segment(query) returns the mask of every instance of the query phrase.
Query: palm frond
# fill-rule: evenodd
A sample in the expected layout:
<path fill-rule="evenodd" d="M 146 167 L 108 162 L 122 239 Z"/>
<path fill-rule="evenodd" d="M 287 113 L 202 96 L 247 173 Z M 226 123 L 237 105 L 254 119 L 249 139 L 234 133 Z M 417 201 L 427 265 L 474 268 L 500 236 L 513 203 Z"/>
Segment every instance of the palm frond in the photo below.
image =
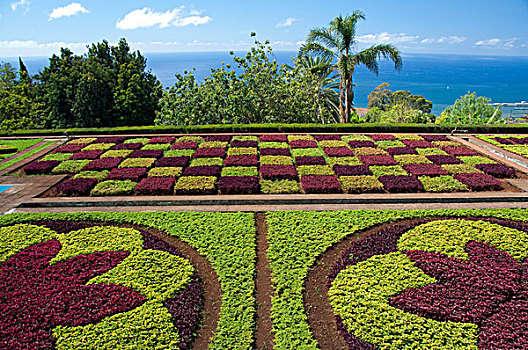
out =
<path fill-rule="evenodd" d="M 307 39 L 307 43 L 317 43 L 322 45 L 330 49 L 337 49 L 339 46 L 339 40 L 335 36 L 333 32 L 329 29 L 323 28 L 316 28 L 309 31 Z"/>
<path fill-rule="evenodd" d="M 379 69 L 378 60 L 382 57 L 391 61 L 394 63 L 395 69 L 401 70 L 402 66 L 402 59 L 399 51 L 393 45 L 389 44 L 379 44 L 366 49 L 357 54 L 355 60 L 358 64 L 362 64 L 370 71 L 377 75 L 379 73 Z"/>

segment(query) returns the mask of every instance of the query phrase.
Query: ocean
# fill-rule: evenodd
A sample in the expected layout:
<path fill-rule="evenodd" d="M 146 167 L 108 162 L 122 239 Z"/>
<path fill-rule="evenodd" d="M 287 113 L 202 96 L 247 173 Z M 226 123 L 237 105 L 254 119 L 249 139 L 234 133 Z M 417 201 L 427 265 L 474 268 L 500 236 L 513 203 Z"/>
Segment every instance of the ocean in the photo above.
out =
<path fill-rule="evenodd" d="M 455 100 L 469 91 L 491 98 L 493 102 L 515 102 L 528 101 L 528 57 L 453 55 L 423 54 L 403 54 L 403 69 L 396 72 L 390 62 L 384 61 L 380 62 L 380 73 L 378 77 L 361 66 L 357 69 L 353 79 L 356 86 L 354 103 L 356 107 L 366 107 L 368 102 L 367 96 L 375 87 L 384 82 L 390 83 L 390 90 L 407 90 L 414 94 L 422 95 L 433 102 L 433 113 L 437 115 Z M 149 67 L 166 88 L 175 83 L 175 73 L 181 73 L 195 69 L 195 75 L 199 81 L 211 73 L 211 67 L 220 67 L 222 62 L 232 63 L 232 56 L 227 52 L 182 52 L 178 53 L 145 53 Z M 48 64 L 48 57 L 22 57 L 31 75 L 35 74 Z M 278 62 L 289 64 L 297 52 L 276 51 L 274 55 Z M 0 62 L 5 61 L 18 67 L 18 58 L 0 58 Z M 511 109 L 503 108 L 504 114 L 508 115 Z M 234 54 L 244 55 L 243 51 Z"/>

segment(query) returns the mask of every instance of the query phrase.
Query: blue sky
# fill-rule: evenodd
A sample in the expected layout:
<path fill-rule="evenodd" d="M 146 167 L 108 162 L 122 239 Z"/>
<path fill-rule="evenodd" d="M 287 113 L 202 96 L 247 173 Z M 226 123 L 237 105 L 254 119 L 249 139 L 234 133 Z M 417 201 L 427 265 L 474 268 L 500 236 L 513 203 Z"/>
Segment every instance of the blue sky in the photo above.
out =
<path fill-rule="evenodd" d="M 124 36 L 133 48 L 146 52 L 195 51 L 222 51 L 247 49 L 252 42 L 248 33 L 256 31 L 260 40 L 270 39 L 274 50 L 296 51 L 311 28 L 325 26 L 337 15 L 350 13 L 356 9 L 362 9 L 368 18 L 358 25 L 358 50 L 376 43 L 392 42 L 404 53 L 430 53 L 528 56 L 528 0 L 449 0 L 439 1 L 409 0 L 405 1 L 383 0 L 352 1 L 274 0 L 263 1 L 197 0 L 193 1 L 143 0 L 0 0 L 0 57 L 19 56 L 48 56 L 59 51 L 60 46 L 67 46 L 77 53 L 83 52 L 86 44 L 104 39 L 114 43 Z"/>

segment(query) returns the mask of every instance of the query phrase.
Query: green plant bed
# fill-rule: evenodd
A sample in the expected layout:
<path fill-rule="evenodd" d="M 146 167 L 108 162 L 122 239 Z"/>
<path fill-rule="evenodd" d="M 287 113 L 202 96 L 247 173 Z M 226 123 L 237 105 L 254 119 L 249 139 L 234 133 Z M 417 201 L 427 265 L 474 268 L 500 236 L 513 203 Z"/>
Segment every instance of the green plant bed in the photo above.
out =
<path fill-rule="evenodd" d="M 451 176 L 442 175 L 442 176 L 433 177 L 425 176 L 419 176 L 418 179 L 423 185 L 426 192 L 452 192 L 469 191 L 468 187 L 464 184 L 455 179 Z"/>
<path fill-rule="evenodd" d="M 85 166 L 92 161 L 90 160 L 69 160 L 62 162 L 52 170 L 53 175 L 54 174 L 74 174 L 78 173 L 82 170 L 84 166 Z"/>
<path fill-rule="evenodd" d="M 148 175 L 150 177 L 177 177 L 181 175 L 183 170 L 181 167 L 156 167 L 149 170 Z"/>
<path fill-rule="evenodd" d="M 74 153 L 53 153 L 47 155 L 40 160 L 45 161 L 49 161 L 53 160 L 58 161 L 65 161 L 69 159 L 73 154 Z"/>
<path fill-rule="evenodd" d="M 89 193 L 93 196 L 101 196 L 124 195 L 132 195 L 137 183 L 129 180 L 108 180 L 98 183 L 93 190 Z"/>
<path fill-rule="evenodd" d="M 375 176 L 363 175 L 359 176 L 344 176 L 338 177 L 344 192 L 349 193 L 355 193 L 384 192 L 383 185 Z"/>
<path fill-rule="evenodd" d="M 225 161 L 221 158 L 217 157 L 213 157 L 209 158 L 196 158 L 192 160 L 190 165 L 191 167 L 200 166 L 211 166 L 215 165 L 222 166 L 224 162 Z"/>
<path fill-rule="evenodd" d="M 289 180 L 274 180 L 276 181 L 268 180 L 261 180 L 260 182 L 261 188 L 261 192 L 265 194 L 288 194 L 299 193 L 300 189 L 299 185 L 297 181 Z"/>
<path fill-rule="evenodd" d="M 222 169 L 221 177 L 222 176 L 258 176 L 258 171 L 257 167 L 250 167 L 236 166 L 234 167 L 227 167 Z"/>
<path fill-rule="evenodd" d="M 99 180 L 103 180 L 107 177 L 110 172 L 111 171 L 105 170 L 101 171 L 82 171 L 72 177 L 75 179 L 80 178 L 86 178 L 90 179 L 91 178 Z"/>

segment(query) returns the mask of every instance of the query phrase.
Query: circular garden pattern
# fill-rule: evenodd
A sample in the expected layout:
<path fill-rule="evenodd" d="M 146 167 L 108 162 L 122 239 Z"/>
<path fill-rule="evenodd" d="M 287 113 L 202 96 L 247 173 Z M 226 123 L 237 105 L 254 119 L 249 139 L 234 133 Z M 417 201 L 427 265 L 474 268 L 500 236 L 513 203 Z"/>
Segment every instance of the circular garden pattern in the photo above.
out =
<path fill-rule="evenodd" d="M 190 261 L 172 246 L 150 233 L 145 231 L 129 228 L 62 221 L 49 221 L 0 227 L 0 345 L 1 349 L 83 349 L 90 343 L 90 348 L 105 349 L 134 349 L 138 347 L 153 349 L 189 349 L 198 324 L 203 303 L 203 294 L 197 271 Z"/>
<path fill-rule="evenodd" d="M 382 227 L 375 233 L 353 243 L 345 252 L 329 276 L 329 297 L 336 319 L 337 325 L 350 349 L 528 349 L 528 285 L 527 280 L 528 224 L 509 220 L 489 219 L 440 219 L 436 218 L 397 223 Z"/>

